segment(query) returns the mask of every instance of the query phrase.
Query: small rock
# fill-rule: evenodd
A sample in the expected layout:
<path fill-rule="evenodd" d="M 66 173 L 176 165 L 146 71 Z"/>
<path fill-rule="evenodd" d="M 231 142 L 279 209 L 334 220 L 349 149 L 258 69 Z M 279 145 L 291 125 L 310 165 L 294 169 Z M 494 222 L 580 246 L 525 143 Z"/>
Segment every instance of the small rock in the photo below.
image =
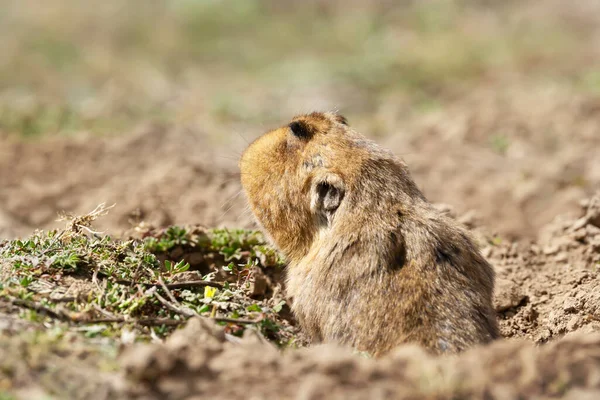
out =
<path fill-rule="evenodd" d="M 197 271 L 183 271 L 185 272 L 178 273 L 173 276 L 172 282 L 175 283 L 186 282 L 191 281 L 202 280 L 202 275 Z"/>
<path fill-rule="evenodd" d="M 571 317 L 566 326 L 566 330 L 570 332 L 571 331 L 573 331 L 581 326 L 582 319 L 579 315 L 575 315 Z"/>
<path fill-rule="evenodd" d="M 564 262 L 568 260 L 568 256 L 566 252 L 561 252 L 555 257 L 555 261 L 560 262 Z"/>
<path fill-rule="evenodd" d="M 590 236 L 594 236 L 600 233 L 600 227 L 598 227 L 594 225 L 589 225 L 587 226 L 586 227 L 586 233 Z"/>
<path fill-rule="evenodd" d="M 524 320 L 533 323 L 537 320 L 539 316 L 539 312 L 530 304 L 524 308 L 522 315 Z"/>
<path fill-rule="evenodd" d="M 543 252 L 546 255 L 553 255 L 558 253 L 560 249 L 559 250 L 559 246 L 555 245 L 551 245 L 544 247 Z"/>
<path fill-rule="evenodd" d="M 536 339 L 539 342 L 544 342 L 551 338 L 552 336 L 552 332 L 548 329 L 543 329 L 538 335 Z"/>
<path fill-rule="evenodd" d="M 526 297 L 521 291 L 519 286 L 514 282 L 508 279 L 499 278 L 496 280 L 494 302 L 494 307 L 497 312 L 501 312 L 511 308 L 517 307 Z"/>
<path fill-rule="evenodd" d="M 580 300 L 573 297 L 567 297 L 563 302 L 563 309 L 565 312 L 572 313 L 577 312 L 580 308 L 581 304 Z"/>
<path fill-rule="evenodd" d="M 587 217 L 584 217 L 580 218 L 574 222 L 571 228 L 574 231 L 578 230 L 584 227 L 588 222 L 589 221 Z"/>
<path fill-rule="evenodd" d="M 584 213 L 589 206 L 590 204 L 590 199 L 586 198 L 579 201 L 579 206 L 583 209 Z"/>
<path fill-rule="evenodd" d="M 600 213 L 597 214 L 590 218 L 589 223 L 595 227 L 596 227 L 600 228 Z"/>
<path fill-rule="evenodd" d="M 552 325 L 556 325 L 560 323 L 561 318 L 563 314 L 557 310 L 552 310 L 548 315 L 548 320 Z"/>
<path fill-rule="evenodd" d="M 581 229 L 575 231 L 570 235 L 574 242 L 580 242 L 584 241 L 587 235 L 587 233 L 585 230 Z"/>

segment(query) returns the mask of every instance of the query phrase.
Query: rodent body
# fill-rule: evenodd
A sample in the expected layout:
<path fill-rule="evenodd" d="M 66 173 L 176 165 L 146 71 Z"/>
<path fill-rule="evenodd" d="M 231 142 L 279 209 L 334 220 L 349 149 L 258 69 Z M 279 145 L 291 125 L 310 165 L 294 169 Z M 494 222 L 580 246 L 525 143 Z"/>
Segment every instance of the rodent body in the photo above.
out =
<path fill-rule="evenodd" d="M 493 269 L 481 255 L 466 231 L 455 222 L 439 212 L 426 200 L 413 181 L 405 164 L 391 153 L 351 129 L 343 117 L 332 113 L 313 113 L 295 117 L 290 124 L 265 134 L 250 145 L 240 159 L 241 179 L 253 213 L 268 235 L 289 260 L 287 290 L 292 299 L 292 309 L 304 330 L 313 341 L 336 342 L 379 356 L 402 343 L 417 343 L 435 353 L 458 352 L 476 344 L 489 342 L 499 336 L 492 300 L 494 281 Z"/>

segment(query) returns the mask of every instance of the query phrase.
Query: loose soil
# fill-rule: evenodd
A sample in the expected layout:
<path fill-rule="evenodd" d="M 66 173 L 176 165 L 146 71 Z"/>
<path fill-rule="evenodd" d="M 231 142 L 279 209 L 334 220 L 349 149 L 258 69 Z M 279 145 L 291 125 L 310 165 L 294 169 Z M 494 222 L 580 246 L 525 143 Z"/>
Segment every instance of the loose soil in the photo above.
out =
<path fill-rule="evenodd" d="M 592 195 L 600 185 L 600 168 L 598 122 L 600 115 L 600 99 L 595 96 L 575 96 L 559 87 L 541 89 L 524 83 L 503 88 L 483 87 L 461 97 L 450 107 L 405 119 L 376 139 L 406 160 L 416 181 L 430 200 L 449 204 L 460 214 L 467 214 L 507 240 L 535 239 L 543 227 L 560 214 L 576 215 L 581 200 Z M 101 202 L 116 205 L 109 215 L 99 222 L 99 228 L 115 233 L 128 229 L 141 220 L 157 226 L 200 223 L 212 227 L 248 228 L 254 226 L 241 191 L 237 161 L 246 144 L 265 131 L 253 125 L 238 135 L 230 135 L 226 147 L 217 144 L 206 131 L 167 125 L 144 125 L 132 134 L 107 138 L 90 137 L 82 135 L 72 138 L 55 137 L 34 142 L 26 142 L 0 134 L 0 237 L 8 238 L 29 233 L 34 230 L 56 227 L 57 212 L 86 213 Z M 369 134 L 368 123 L 359 122 L 355 129 Z M 374 116 L 378 120 L 399 117 L 395 115 Z M 537 104 L 534 110 L 527 105 Z"/>
<path fill-rule="evenodd" d="M 438 205 L 471 228 L 497 273 L 495 305 L 505 339 L 458 356 L 434 358 L 414 346 L 402 346 L 381 360 L 373 360 L 331 345 L 319 345 L 305 349 L 279 350 L 254 329 L 247 329 L 243 339 L 234 339 L 208 319 L 192 318 L 187 325 L 161 342 L 131 345 L 114 339 L 89 339 L 76 332 L 54 338 L 41 324 L 19 319 L 20 307 L 4 303 L 0 344 L 3 363 L 0 387 L 18 398 L 76 398 L 99 399 L 116 398 L 165 399 L 196 398 L 390 398 L 595 398 L 600 390 L 600 191 L 590 198 L 582 196 L 573 208 L 565 202 L 562 214 L 542 226 L 534 236 L 523 233 L 518 242 L 492 229 L 477 214 L 442 204 Z M 200 147 L 197 137 L 155 126 L 142 129 L 137 135 L 116 139 L 62 139 L 32 143 L 4 140 L 11 150 L 2 153 L 2 170 L 14 172 L 2 174 L 3 236 L 24 232 L 34 226 L 51 226 L 57 208 L 77 211 L 84 207 L 92 209 L 94 200 L 116 201 L 120 206 L 97 222 L 106 229 L 124 231 L 143 219 L 160 226 L 184 220 L 205 220 L 214 225 L 230 222 L 240 226 L 253 226 L 241 198 L 228 199 L 239 192 L 238 178 L 231 164 L 211 165 L 214 160 L 183 152 L 183 148 Z M 552 199 L 539 198 L 540 205 Z"/>

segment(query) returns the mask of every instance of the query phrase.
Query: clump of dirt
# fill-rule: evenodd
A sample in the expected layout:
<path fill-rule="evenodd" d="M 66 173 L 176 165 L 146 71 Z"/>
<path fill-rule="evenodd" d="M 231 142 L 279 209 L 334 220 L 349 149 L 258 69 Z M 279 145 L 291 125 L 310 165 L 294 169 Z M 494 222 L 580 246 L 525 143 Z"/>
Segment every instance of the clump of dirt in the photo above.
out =
<path fill-rule="evenodd" d="M 600 191 L 592 199 L 582 202 L 581 216 L 577 219 L 560 217 L 541 231 L 538 241 L 529 244 L 521 243 L 503 243 L 486 247 L 483 252 L 493 264 L 497 272 L 498 280 L 496 290 L 496 307 L 501 317 L 502 333 L 508 337 L 525 337 L 539 343 L 576 331 L 600 331 Z"/>
<path fill-rule="evenodd" d="M 84 338 L 81 334 L 73 332 L 61 335 L 51 331 L 42 331 L 36 324 L 24 322 L 16 317 L 13 309 L 12 313 L 0 312 L 0 371 L 0 399 L 29 399 L 33 400 L 52 399 L 122 399 L 122 386 L 118 372 L 117 348 L 110 340 Z"/>
<path fill-rule="evenodd" d="M 523 341 L 509 341 L 497 342 L 487 347 L 473 349 L 457 357 L 434 358 L 416 346 L 402 346 L 381 360 L 365 359 L 332 345 L 322 346 L 280 354 L 272 347 L 262 342 L 255 335 L 248 335 L 241 344 L 228 343 L 221 332 L 206 321 L 192 319 L 184 330 L 178 331 L 163 344 L 149 345 L 130 348 L 121 355 L 121 363 L 125 377 L 127 395 L 131 398 L 156 399 L 203 398 L 223 399 L 240 398 L 264 398 L 343 399 L 382 398 L 410 399 L 421 398 L 529 398 L 533 396 L 565 396 L 572 399 L 600 395 L 600 335 L 577 335 L 537 349 L 530 343 Z"/>

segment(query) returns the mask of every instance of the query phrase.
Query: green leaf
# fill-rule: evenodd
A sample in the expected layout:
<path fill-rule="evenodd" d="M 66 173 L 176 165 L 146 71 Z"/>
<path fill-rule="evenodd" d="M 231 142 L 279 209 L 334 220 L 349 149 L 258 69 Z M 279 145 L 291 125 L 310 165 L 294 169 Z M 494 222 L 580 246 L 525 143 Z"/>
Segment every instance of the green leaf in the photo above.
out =
<path fill-rule="evenodd" d="M 287 303 L 283 300 L 278 303 L 278 304 L 273 307 L 273 311 L 277 313 L 279 313 L 282 309 L 282 307 Z"/>
<path fill-rule="evenodd" d="M 262 312 L 262 310 L 258 304 L 252 304 L 246 307 L 247 311 Z"/>
<path fill-rule="evenodd" d="M 198 311 L 199 314 L 205 313 L 210 311 L 211 310 L 211 306 L 207 304 L 205 305 L 203 305 Z"/>
<path fill-rule="evenodd" d="M 185 260 L 182 260 L 176 264 L 173 268 L 173 273 L 179 273 L 187 271 L 190 267 L 190 264 L 185 262 Z"/>
<path fill-rule="evenodd" d="M 28 287 L 33 281 L 33 277 L 31 276 L 23 276 L 25 277 L 21 278 L 19 282 L 21 286 L 26 287 Z"/>

